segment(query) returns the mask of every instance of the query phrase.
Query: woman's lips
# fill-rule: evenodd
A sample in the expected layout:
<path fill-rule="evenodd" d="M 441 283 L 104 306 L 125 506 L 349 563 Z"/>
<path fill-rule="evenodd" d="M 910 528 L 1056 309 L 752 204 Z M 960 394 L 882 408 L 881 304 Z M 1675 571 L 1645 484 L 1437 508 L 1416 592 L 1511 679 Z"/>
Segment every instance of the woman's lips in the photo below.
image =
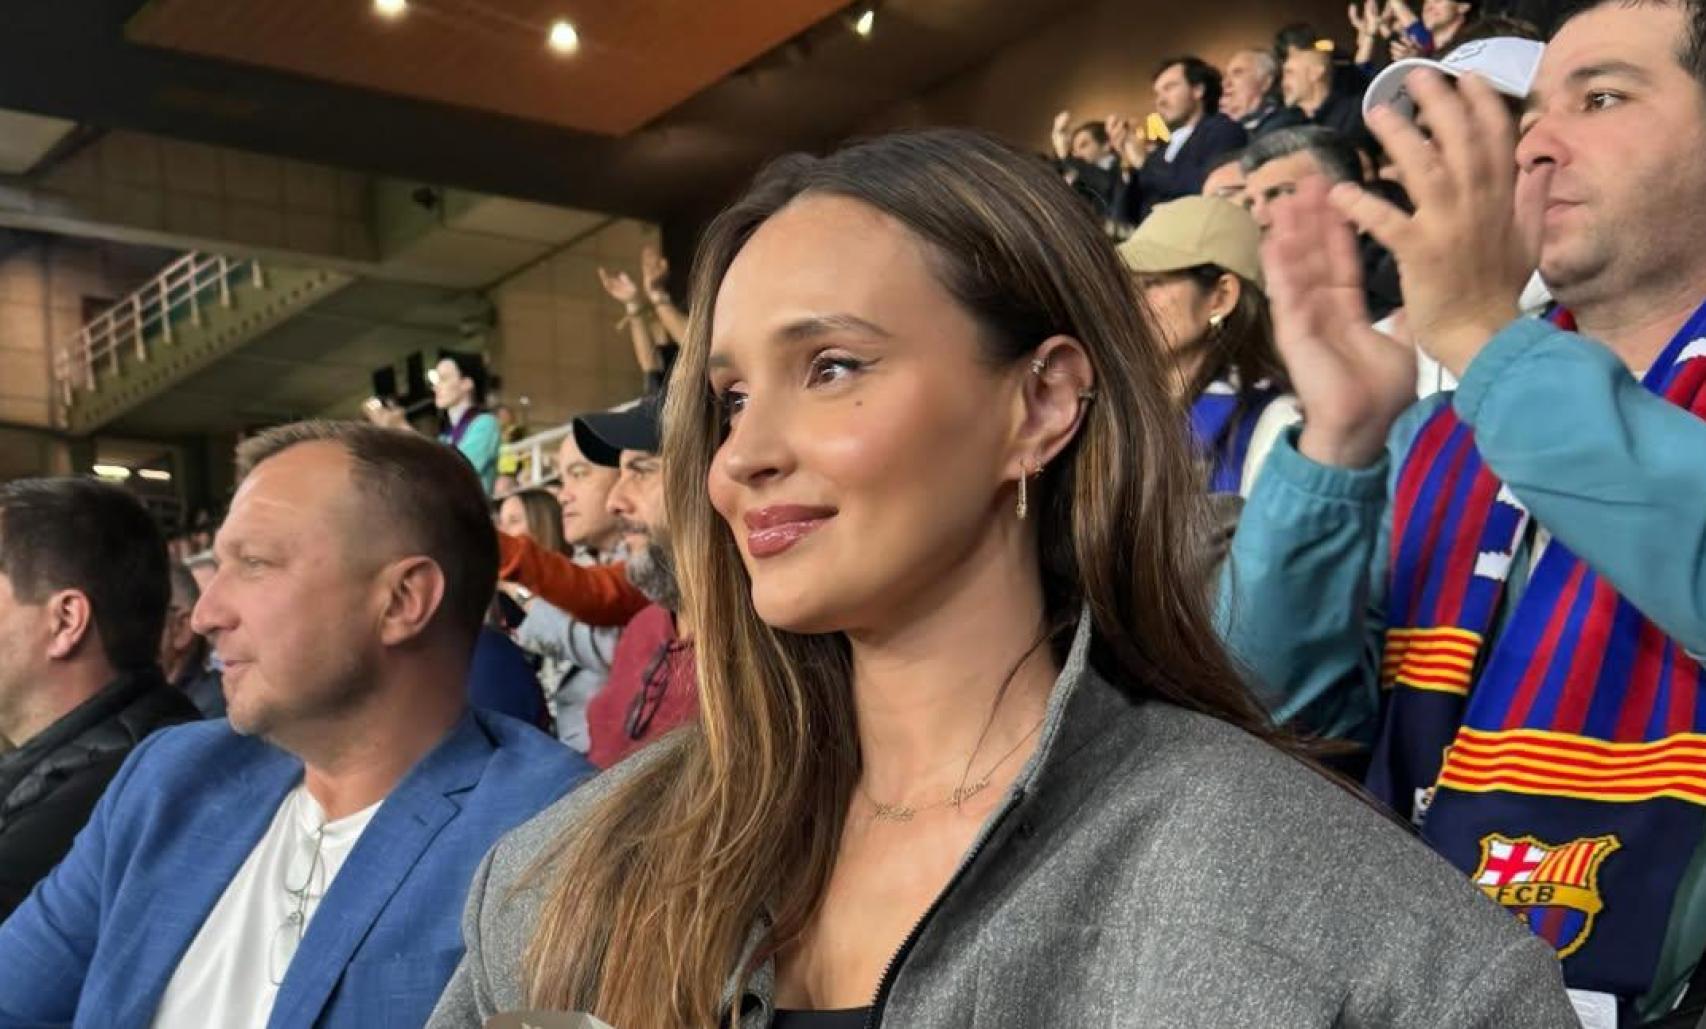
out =
<path fill-rule="evenodd" d="M 793 505 L 778 505 L 747 513 L 743 518 L 749 530 L 747 540 L 749 553 L 756 559 L 772 557 L 787 551 L 826 523 L 835 513 L 834 509 Z"/>

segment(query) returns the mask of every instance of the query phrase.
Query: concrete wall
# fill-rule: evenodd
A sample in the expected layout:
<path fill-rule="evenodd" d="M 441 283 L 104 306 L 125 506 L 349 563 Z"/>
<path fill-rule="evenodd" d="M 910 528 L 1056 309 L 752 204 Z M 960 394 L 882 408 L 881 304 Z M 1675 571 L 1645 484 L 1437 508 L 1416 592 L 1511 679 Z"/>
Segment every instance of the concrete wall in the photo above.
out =
<path fill-rule="evenodd" d="M 59 400 L 52 387 L 52 356 L 56 347 L 81 329 L 84 298 L 116 300 L 149 279 L 174 256 L 170 252 L 110 244 L 99 241 L 44 237 L 24 243 L 0 260 L 0 423 L 47 428 L 53 426 Z"/>
<path fill-rule="evenodd" d="M 504 399 L 514 408 L 525 396 L 530 430 L 536 432 L 555 427 L 577 414 L 637 396 L 643 382 L 626 328 L 614 328 L 623 316 L 622 307 L 606 295 L 597 278 L 597 268 L 624 269 L 638 281 L 638 254 L 644 243 L 657 241 L 657 228 L 634 220 L 617 220 L 496 286 L 489 294 L 497 311 L 499 325 L 489 348 L 493 367 L 504 380 Z"/>
<path fill-rule="evenodd" d="M 324 166 L 127 131 L 115 131 L 103 135 L 35 179 L 0 184 L 0 209 L 10 223 L 52 231 L 187 248 L 185 241 L 242 251 L 287 252 L 367 262 L 377 257 L 370 216 L 371 181 L 366 175 Z"/>
<path fill-rule="evenodd" d="M 879 116 L 863 128 L 863 133 L 937 125 L 966 125 L 989 130 L 1040 152 L 1048 148 L 1051 121 L 1058 110 L 1070 109 L 1078 122 L 1117 112 L 1140 118 L 1153 109 L 1151 84 L 1157 63 L 1171 56 L 1191 53 L 1220 66 L 1236 49 L 1271 46 L 1274 33 L 1285 24 L 1305 20 L 1344 43 L 1350 41 L 1344 3 L 1333 0 L 1291 0 L 1279 5 L 1267 0 L 1223 0 L 1200 4 L 1135 4 L 1128 0 L 1099 0 L 1057 17 L 1047 28 L 997 53 L 985 64 Z"/>

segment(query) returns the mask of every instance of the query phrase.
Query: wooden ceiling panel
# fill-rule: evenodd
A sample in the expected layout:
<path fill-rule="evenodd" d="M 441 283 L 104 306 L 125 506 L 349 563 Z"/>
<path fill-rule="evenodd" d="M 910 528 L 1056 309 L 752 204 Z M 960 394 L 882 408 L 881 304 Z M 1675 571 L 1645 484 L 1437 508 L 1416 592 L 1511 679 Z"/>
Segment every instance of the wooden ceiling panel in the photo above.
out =
<path fill-rule="evenodd" d="M 130 20 L 125 33 L 130 42 L 281 71 L 373 91 L 480 110 L 581 131 L 617 136 L 633 131 L 847 5 L 847 0 L 532 0 L 410 0 L 405 14 L 391 20 L 378 14 L 369 0 L 152 0 Z M 545 45 L 549 25 L 565 17 L 577 28 L 581 44 L 576 54 L 560 56 Z"/>

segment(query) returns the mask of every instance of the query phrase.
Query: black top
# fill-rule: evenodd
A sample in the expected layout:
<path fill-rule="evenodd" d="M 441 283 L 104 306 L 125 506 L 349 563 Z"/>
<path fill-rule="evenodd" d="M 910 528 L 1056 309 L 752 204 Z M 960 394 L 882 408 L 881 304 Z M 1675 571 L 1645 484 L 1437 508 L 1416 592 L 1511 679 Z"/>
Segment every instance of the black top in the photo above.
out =
<path fill-rule="evenodd" d="M 868 1007 L 863 1008 L 823 1011 L 800 1011 L 776 1010 L 771 1029 L 863 1029 L 871 1011 Z"/>
<path fill-rule="evenodd" d="M 200 718 L 197 710 L 182 693 L 166 684 L 157 668 L 126 673 L 14 751 L 0 757 L 0 921 L 25 899 L 32 887 L 64 857 L 109 782 L 134 746 L 155 729 Z"/>

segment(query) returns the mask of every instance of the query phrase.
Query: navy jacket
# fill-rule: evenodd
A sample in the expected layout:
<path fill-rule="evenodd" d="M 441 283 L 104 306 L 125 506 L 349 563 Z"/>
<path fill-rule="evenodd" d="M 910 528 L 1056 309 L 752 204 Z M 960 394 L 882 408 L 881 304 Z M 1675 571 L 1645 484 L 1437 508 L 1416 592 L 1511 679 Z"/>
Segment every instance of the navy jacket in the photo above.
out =
<path fill-rule="evenodd" d="M 1218 156 L 1247 145 L 1248 135 L 1241 125 L 1224 114 L 1216 113 L 1201 119 L 1172 162 L 1166 161 L 1166 147 L 1157 147 L 1127 182 L 1118 206 L 1123 218 L 1133 224 L 1139 224 L 1154 206 L 1182 197 L 1198 195 L 1201 191 L 1210 166 Z"/>

